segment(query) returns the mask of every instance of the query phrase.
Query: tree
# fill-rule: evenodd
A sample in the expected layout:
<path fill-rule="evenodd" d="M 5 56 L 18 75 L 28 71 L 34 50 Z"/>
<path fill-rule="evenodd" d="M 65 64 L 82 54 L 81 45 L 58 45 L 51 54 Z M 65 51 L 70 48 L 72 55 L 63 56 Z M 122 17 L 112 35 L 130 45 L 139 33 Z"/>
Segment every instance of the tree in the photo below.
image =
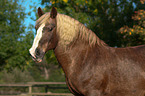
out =
<path fill-rule="evenodd" d="M 133 26 L 132 27 L 124 26 L 119 30 L 120 36 L 122 39 L 121 38 L 122 46 L 132 46 L 145 44 L 145 10 L 142 9 L 134 12 L 135 13 L 132 17 L 132 18 L 134 21 L 135 22 Z M 141 0 L 141 2 L 143 5 L 145 1 Z"/>
<path fill-rule="evenodd" d="M 93 31 L 102 39 L 108 44 L 111 46 L 121 46 L 119 40 L 117 31 L 124 25 L 131 26 L 133 25 L 133 20 L 131 19 L 133 12 L 139 8 L 137 7 L 141 5 L 139 1 L 137 0 L 46 0 L 42 0 L 42 5 L 45 5 L 45 11 L 49 11 L 53 5 L 54 6 L 57 7 L 58 12 L 61 13 L 68 15 L 76 19 L 87 26 L 89 28 Z"/>
<path fill-rule="evenodd" d="M 20 69 L 25 69 L 27 65 L 31 62 L 29 58 L 30 58 L 28 51 L 29 47 L 30 48 L 32 40 L 31 38 L 33 38 L 32 32 L 26 33 L 25 32 L 25 27 L 23 24 L 24 19 L 26 15 L 24 8 L 20 5 L 18 0 L 1 0 L 0 3 L 0 62 L 0 70 L 5 69 L 10 70 L 14 68 L 15 67 L 22 68 Z"/>

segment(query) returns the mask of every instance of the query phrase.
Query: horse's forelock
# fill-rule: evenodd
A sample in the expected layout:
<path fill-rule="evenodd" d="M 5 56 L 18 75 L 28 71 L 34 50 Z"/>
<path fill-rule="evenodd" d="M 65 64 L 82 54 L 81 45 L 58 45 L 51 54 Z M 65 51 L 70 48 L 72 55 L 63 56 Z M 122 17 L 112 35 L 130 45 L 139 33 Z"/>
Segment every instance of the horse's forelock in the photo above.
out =
<path fill-rule="evenodd" d="M 46 13 L 39 18 L 36 22 L 35 25 L 37 28 L 41 26 L 40 25 L 44 24 L 49 20 L 50 16 L 50 12 Z"/>

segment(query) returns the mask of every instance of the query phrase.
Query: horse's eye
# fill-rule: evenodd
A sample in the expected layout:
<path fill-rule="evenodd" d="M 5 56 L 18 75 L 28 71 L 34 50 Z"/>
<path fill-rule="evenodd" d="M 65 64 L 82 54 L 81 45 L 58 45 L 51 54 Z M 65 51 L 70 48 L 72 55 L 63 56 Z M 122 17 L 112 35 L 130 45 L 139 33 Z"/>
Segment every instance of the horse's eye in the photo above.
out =
<path fill-rule="evenodd" d="M 43 33 L 44 31 L 49 32 L 53 30 L 53 28 L 51 27 L 44 27 L 43 29 Z"/>
<path fill-rule="evenodd" d="M 53 28 L 51 27 L 49 28 L 48 29 L 49 32 L 53 30 Z"/>
<path fill-rule="evenodd" d="M 46 29 L 46 28 L 45 26 L 42 31 L 43 33 Z"/>

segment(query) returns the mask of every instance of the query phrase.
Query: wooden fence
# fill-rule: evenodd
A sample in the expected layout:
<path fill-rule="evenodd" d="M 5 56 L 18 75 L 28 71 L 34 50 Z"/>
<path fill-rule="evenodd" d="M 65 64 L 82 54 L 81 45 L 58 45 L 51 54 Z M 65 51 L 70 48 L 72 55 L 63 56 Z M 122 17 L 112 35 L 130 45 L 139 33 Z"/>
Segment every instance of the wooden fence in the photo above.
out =
<path fill-rule="evenodd" d="M 0 96 L 51 96 L 49 95 L 54 96 L 74 96 L 70 93 L 53 93 L 48 90 L 49 89 L 57 89 L 55 90 L 60 89 L 67 89 L 67 87 L 58 86 L 56 87 L 57 86 L 53 87 L 52 85 L 64 85 L 67 83 L 63 82 L 29 82 L 26 84 L 0 84 L 0 88 L 11 88 L 15 87 L 20 88 L 26 88 L 27 87 L 28 88 L 28 92 L 23 94 L 16 95 L 10 94 L 12 95 L 3 95 L 1 94 Z M 44 87 L 45 88 L 45 92 L 43 93 L 39 93 L 33 92 L 33 88 L 35 87 Z"/>

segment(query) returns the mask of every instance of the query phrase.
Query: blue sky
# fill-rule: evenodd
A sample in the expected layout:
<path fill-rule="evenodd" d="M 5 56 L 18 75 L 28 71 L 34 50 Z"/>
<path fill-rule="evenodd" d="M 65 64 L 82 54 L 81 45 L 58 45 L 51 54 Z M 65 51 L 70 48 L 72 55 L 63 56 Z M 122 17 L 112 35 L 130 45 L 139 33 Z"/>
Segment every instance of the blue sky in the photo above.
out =
<path fill-rule="evenodd" d="M 32 6 L 34 7 L 35 5 L 37 9 L 39 7 L 43 8 L 45 7 L 41 5 L 41 0 L 25 0 L 21 2 L 21 0 L 20 0 L 20 4 L 25 8 L 25 11 L 26 13 L 31 12 L 31 13 L 30 17 L 28 14 L 26 17 L 24 21 L 24 25 L 26 26 L 26 31 L 28 31 L 28 29 L 27 29 L 29 26 L 29 24 L 35 25 L 35 21 L 32 20 L 31 17 L 35 19 L 36 19 L 36 16 L 35 15 L 37 11 L 35 12 L 33 12 L 33 8 L 29 7 Z M 35 29 L 32 30 L 35 31 Z"/>

